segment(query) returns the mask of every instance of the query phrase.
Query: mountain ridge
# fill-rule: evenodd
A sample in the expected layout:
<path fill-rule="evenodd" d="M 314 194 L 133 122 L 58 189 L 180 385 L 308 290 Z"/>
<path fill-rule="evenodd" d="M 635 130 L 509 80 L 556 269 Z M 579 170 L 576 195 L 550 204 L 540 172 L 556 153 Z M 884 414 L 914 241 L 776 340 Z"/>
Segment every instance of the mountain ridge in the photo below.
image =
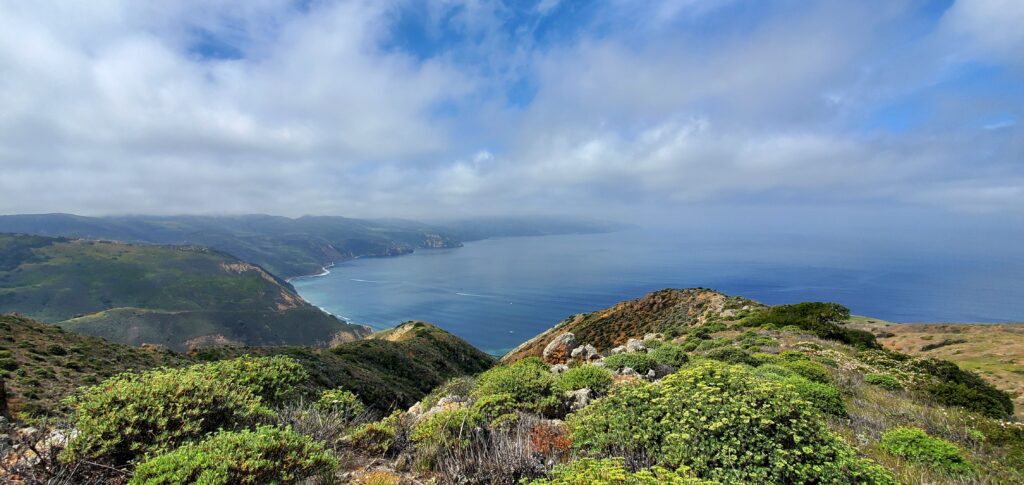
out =
<path fill-rule="evenodd" d="M 79 332 L 132 344 L 159 344 L 178 350 L 211 342 L 228 342 L 238 344 L 302 343 L 326 345 L 333 340 L 351 340 L 367 335 L 370 330 L 337 319 L 302 299 L 290 284 L 260 267 L 216 250 L 195 246 L 157 246 L 34 236 L 0 234 L 0 250 L 5 256 L 0 269 L 0 311 L 20 313 Z"/>

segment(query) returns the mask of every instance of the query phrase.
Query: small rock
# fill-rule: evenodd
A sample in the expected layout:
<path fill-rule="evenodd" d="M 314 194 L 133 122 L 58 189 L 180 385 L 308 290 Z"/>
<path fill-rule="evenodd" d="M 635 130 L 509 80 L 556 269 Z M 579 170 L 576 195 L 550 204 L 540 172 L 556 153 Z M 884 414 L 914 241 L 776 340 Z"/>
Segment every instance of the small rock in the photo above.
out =
<path fill-rule="evenodd" d="M 423 408 L 422 401 L 418 401 L 406 411 L 410 414 L 415 415 L 417 415 L 422 414 L 423 410 Z"/>
<path fill-rule="evenodd" d="M 646 375 L 647 378 L 651 379 L 655 379 L 656 377 L 656 373 L 654 369 L 650 369 Z"/>
<path fill-rule="evenodd" d="M 570 409 L 574 411 L 581 409 L 590 403 L 592 399 L 591 397 L 592 391 L 588 388 L 571 391 L 566 391 L 565 396 L 570 400 Z"/>
<path fill-rule="evenodd" d="M 625 367 L 618 372 L 619 375 L 628 376 L 637 376 L 638 374 L 635 370 L 629 367 Z"/>
<path fill-rule="evenodd" d="M 613 355 L 622 353 L 626 352 L 626 347 L 624 346 L 618 346 L 616 347 L 615 347 L 610 350 L 610 354 Z"/>
<path fill-rule="evenodd" d="M 626 352 L 632 352 L 643 351 L 647 349 L 640 340 L 634 339 L 628 339 L 626 346 Z"/>
<path fill-rule="evenodd" d="M 568 370 L 568 366 L 565 364 L 555 364 L 550 367 L 550 372 L 554 373 L 555 374 L 560 374 Z"/>
<path fill-rule="evenodd" d="M 573 350 L 578 346 L 574 334 L 570 332 L 566 332 L 553 339 L 544 349 L 542 355 L 545 362 L 551 364 L 566 363 L 569 359 Z"/>
<path fill-rule="evenodd" d="M 592 362 L 592 366 L 599 367 L 603 368 L 607 366 L 603 360 L 604 359 L 600 359 Z"/>
<path fill-rule="evenodd" d="M 663 340 L 663 338 L 662 334 L 658 333 L 648 333 L 643 336 L 643 341 L 659 340 Z"/>
<path fill-rule="evenodd" d="M 581 359 L 585 361 L 590 361 L 601 356 L 597 350 L 593 345 L 588 344 L 578 347 L 571 352 L 571 357 L 574 359 Z"/>

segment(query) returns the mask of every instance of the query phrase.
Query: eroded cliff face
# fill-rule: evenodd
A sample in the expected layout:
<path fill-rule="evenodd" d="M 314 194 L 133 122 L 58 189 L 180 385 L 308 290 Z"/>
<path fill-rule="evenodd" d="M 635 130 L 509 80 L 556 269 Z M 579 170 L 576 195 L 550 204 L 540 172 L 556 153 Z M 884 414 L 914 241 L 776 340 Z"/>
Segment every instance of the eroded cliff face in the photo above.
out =
<path fill-rule="evenodd" d="M 650 293 L 640 298 L 623 302 L 604 310 L 587 314 L 578 314 L 560 323 L 551 329 L 522 344 L 504 356 L 503 361 L 512 361 L 531 356 L 541 356 L 545 347 L 559 335 L 570 332 L 580 341 L 592 345 L 599 351 L 606 351 L 623 344 L 632 338 L 639 339 L 649 333 L 663 333 L 673 329 L 679 329 L 702 325 L 712 318 L 728 316 L 743 308 L 753 308 L 764 306 L 755 301 L 739 297 L 732 297 L 707 288 L 691 288 L 687 289 L 666 289 Z"/>

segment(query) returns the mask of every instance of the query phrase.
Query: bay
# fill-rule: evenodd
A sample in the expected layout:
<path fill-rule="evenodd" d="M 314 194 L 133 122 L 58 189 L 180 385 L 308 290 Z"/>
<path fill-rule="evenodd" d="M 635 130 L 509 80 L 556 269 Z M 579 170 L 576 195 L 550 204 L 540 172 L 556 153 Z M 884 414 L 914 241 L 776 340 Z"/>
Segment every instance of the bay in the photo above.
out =
<path fill-rule="evenodd" d="M 471 242 L 458 249 L 420 250 L 402 257 L 351 260 L 335 265 L 327 275 L 294 279 L 292 283 L 309 302 L 350 321 L 383 329 L 411 319 L 434 323 L 497 356 L 575 313 L 595 311 L 661 288 L 707 287 L 773 304 L 807 301 L 834 301 L 848 306 L 854 313 L 896 322 L 1003 322 L 1024 320 L 1024 254 L 1005 247 L 998 255 L 983 247 L 974 252 L 963 246 L 862 239 L 774 235 L 722 237 L 660 230 L 638 229 L 604 234 L 502 238 Z"/>

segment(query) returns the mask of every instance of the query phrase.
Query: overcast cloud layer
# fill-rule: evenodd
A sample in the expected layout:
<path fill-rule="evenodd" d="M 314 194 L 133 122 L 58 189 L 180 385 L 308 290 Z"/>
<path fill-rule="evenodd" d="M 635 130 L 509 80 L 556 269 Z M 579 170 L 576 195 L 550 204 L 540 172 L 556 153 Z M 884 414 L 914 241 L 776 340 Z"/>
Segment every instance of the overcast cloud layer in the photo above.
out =
<path fill-rule="evenodd" d="M 576 2 L 402 1 L 87 1 L 0 0 L 0 213 L 252 213 L 424 217 L 516 213 L 600 214 L 623 219 L 711 206 L 776 205 L 792 207 L 905 208 L 937 215 L 1022 218 L 1024 205 L 1024 2 L 1017 0 L 895 0 L 823 1 L 709 0 Z"/>

